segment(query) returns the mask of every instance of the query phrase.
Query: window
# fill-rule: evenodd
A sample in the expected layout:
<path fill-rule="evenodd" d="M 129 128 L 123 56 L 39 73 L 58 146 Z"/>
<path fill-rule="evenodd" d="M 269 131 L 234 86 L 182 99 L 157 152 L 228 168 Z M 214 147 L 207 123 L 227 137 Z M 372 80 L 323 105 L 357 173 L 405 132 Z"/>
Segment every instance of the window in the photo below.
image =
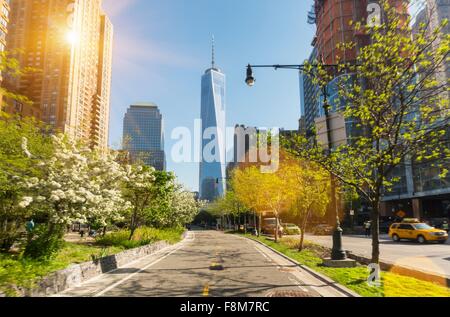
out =
<path fill-rule="evenodd" d="M 414 225 L 415 229 L 420 230 L 428 230 L 433 229 L 432 227 L 426 224 L 418 224 Z"/>
<path fill-rule="evenodd" d="M 401 224 L 398 229 L 405 230 L 414 230 L 412 226 L 408 224 Z"/>

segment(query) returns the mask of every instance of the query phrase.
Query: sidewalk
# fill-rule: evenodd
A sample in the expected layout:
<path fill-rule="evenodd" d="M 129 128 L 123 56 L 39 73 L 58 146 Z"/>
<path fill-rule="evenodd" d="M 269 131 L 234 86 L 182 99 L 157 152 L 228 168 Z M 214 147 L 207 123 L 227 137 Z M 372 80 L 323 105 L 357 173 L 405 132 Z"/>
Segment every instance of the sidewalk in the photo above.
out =
<path fill-rule="evenodd" d="M 415 242 L 404 242 L 396 243 L 390 240 L 387 235 L 380 236 L 380 259 L 385 269 L 396 272 L 400 274 L 416 277 L 420 279 L 436 282 L 442 285 L 450 286 L 450 246 L 448 243 L 444 245 L 438 244 L 428 244 L 422 245 Z M 372 240 L 363 236 L 343 236 L 343 248 L 355 256 L 359 261 L 370 262 L 372 249 Z M 320 245 L 330 248 L 332 247 L 332 236 L 318 236 L 306 235 L 306 239 Z"/>

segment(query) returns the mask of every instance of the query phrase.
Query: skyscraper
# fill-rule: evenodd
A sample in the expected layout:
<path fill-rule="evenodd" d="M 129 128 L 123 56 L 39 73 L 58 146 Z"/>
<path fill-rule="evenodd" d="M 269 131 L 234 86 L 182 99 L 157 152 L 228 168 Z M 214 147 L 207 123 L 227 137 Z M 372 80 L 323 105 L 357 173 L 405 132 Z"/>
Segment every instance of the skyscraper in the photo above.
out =
<path fill-rule="evenodd" d="M 112 54 L 113 26 L 101 8 L 101 0 L 44 0 L 40 1 L 18 0 L 10 0 L 11 10 L 10 31 L 7 38 L 8 50 L 23 50 L 17 57 L 22 67 L 31 67 L 39 71 L 27 74 L 19 78 L 8 78 L 6 87 L 13 91 L 28 97 L 41 112 L 43 121 L 54 126 L 56 130 L 68 133 L 73 137 L 89 141 L 93 146 L 108 147 L 108 133 Z"/>
<path fill-rule="evenodd" d="M 202 143 L 202 160 L 200 164 L 200 175 L 199 179 L 200 195 L 200 199 L 212 201 L 216 198 L 224 195 L 226 190 L 226 111 L 225 91 L 226 83 L 226 76 L 215 66 L 215 51 L 213 42 L 212 67 L 207 69 L 202 77 L 201 94 Z"/>
<path fill-rule="evenodd" d="M 308 136 L 315 126 L 315 120 L 319 115 L 319 108 L 318 99 L 320 94 L 320 90 L 318 85 L 314 83 L 312 78 L 305 73 L 300 71 L 300 90 L 301 108 L 302 126 L 300 130 L 303 130 Z M 314 47 L 309 59 L 309 63 L 312 64 L 316 62 L 317 58 L 317 49 Z"/>
<path fill-rule="evenodd" d="M 146 166 L 151 166 L 160 171 L 165 170 L 166 166 L 164 147 L 164 126 L 162 116 L 157 106 L 152 103 L 139 103 L 131 105 L 126 114 L 124 120 L 123 136 L 124 142 L 124 149 L 130 153 L 132 162 L 142 161 Z"/>
<path fill-rule="evenodd" d="M 6 48 L 6 37 L 8 32 L 9 12 L 10 12 L 9 1 L 7 0 L 0 0 L 0 9 L 1 7 L 0 16 L 0 52 L 4 52 Z M 1 92 L 0 94 L 0 109 L 2 109 L 1 103 L 3 98 Z M 0 76 L 0 83 L 1 85 L 3 79 L 1 73 Z"/>
<path fill-rule="evenodd" d="M 424 7 L 418 14 L 414 25 L 413 26 L 413 32 L 415 33 L 419 32 L 422 24 L 426 25 L 427 27 L 426 31 L 429 37 L 432 37 L 435 29 L 439 28 L 444 19 L 450 19 L 450 0 L 424 0 Z M 450 61 L 447 60 L 436 72 L 436 79 L 444 85 L 449 83 L 450 77 Z M 442 31 L 443 34 L 450 34 L 450 24 L 446 24 Z M 434 49 L 436 49 L 441 42 L 439 38 L 434 44 Z M 450 92 L 448 92 L 442 96 L 448 99 L 450 96 Z"/>
<path fill-rule="evenodd" d="M 1 10 L 0 15 L 0 51 L 4 51 L 6 46 L 6 36 L 8 32 L 8 28 L 9 16 L 10 9 L 9 2 L 11 1 L 5 0 L 0 0 L 0 6 Z"/>

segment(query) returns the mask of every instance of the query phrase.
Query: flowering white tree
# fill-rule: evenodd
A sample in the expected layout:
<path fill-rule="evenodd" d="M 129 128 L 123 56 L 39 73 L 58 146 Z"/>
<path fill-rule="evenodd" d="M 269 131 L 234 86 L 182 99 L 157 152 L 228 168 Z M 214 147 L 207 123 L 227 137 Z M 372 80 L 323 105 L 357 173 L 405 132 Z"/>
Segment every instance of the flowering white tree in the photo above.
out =
<path fill-rule="evenodd" d="M 167 224 L 172 226 L 183 225 L 187 224 L 193 221 L 195 217 L 199 214 L 200 208 L 205 204 L 201 201 L 197 201 L 193 193 L 187 191 L 181 186 L 177 186 L 176 190 L 174 191 L 171 203 L 171 212 L 167 218 Z"/>
<path fill-rule="evenodd" d="M 95 219 L 106 225 L 107 220 L 119 217 L 119 211 L 127 205 L 121 195 L 121 182 L 125 176 L 124 170 L 115 162 L 113 154 L 93 151 L 87 147 L 79 146 L 65 136 L 61 135 L 53 137 L 55 152 L 52 158 L 38 162 L 42 177 L 38 178 L 29 178 L 28 185 L 35 195 L 26 201 L 30 204 L 35 204 L 48 218 L 49 225 L 66 225 L 76 222 L 86 223 L 89 219 Z"/>

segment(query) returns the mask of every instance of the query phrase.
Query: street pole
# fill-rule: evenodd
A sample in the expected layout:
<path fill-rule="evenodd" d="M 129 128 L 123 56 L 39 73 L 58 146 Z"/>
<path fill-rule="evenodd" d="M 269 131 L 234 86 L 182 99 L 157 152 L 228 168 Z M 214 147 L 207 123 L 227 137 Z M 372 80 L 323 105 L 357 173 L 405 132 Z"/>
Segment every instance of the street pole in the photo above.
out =
<path fill-rule="evenodd" d="M 335 227 L 333 234 L 333 243 L 331 259 L 335 261 L 344 260 L 347 258 L 346 253 L 342 247 L 342 238 L 343 230 L 340 224 L 336 185 L 336 178 L 334 174 L 330 173 L 331 189 L 331 200 L 332 214 L 334 219 L 336 220 Z M 328 143 L 328 152 L 331 156 L 332 148 L 332 141 L 331 124 L 330 109 L 331 107 L 328 102 L 328 94 L 326 86 L 324 84 L 323 89 L 324 102 L 323 104 L 326 120 L 326 124 Z"/>
<path fill-rule="evenodd" d="M 340 224 L 336 194 L 336 178 L 331 172 L 331 194 L 332 214 L 336 220 L 335 231 L 334 229 L 333 237 L 332 260 L 346 260 L 346 252 L 342 249 L 342 235 L 343 231 Z M 250 87 L 254 86 L 256 81 L 253 75 L 253 68 L 272 68 L 276 70 L 281 69 L 292 69 L 304 72 L 306 68 L 305 65 L 254 65 L 248 64 L 246 74 L 245 82 Z M 327 86 L 323 86 L 324 100 L 324 107 L 326 118 L 326 124 L 328 139 L 328 150 L 330 154 L 332 150 L 331 137 L 331 129 L 330 106 L 328 102 Z M 339 65 L 333 64 L 323 64 L 322 67 L 327 68 L 335 68 Z M 316 68 L 320 65 L 310 65 L 314 68 Z"/>

